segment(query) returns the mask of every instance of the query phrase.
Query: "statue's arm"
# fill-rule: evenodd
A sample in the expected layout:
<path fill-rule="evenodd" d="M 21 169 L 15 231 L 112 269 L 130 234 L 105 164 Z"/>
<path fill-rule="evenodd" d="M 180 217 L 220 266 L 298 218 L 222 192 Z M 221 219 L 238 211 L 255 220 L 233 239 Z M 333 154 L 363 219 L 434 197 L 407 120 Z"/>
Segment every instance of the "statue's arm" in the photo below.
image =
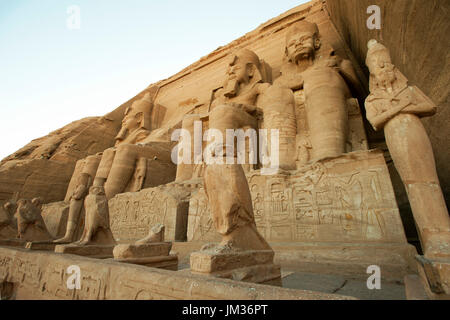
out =
<path fill-rule="evenodd" d="M 352 64 L 350 60 L 345 59 L 341 61 L 340 66 L 340 72 L 341 74 L 348 83 L 354 88 L 358 90 L 359 90 L 361 85 Z"/>
<path fill-rule="evenodd" d="M 417 114 L 422 117 L 429 116 L 436 114 L 437 108 L 435 104 L 416 87 L 409 87 L 409 89 L 412 93 L 411 101 L 412 99 L 412 104 L 403 110 L 404 112 Z"/>
<path fill-rule="evenodd" d="M 409 105 L 410 105 L 410 101 L 397 105 L 399 106 L 392 107 L 385 111 L 380 113 L 377 110 L 373 102 L 369 101 L 366 101 L 366 116 L 368 120 L 376 131 L 382 129 L 387 122 L 393 118 Z"/>
<path fill-rule="evenodd" d="M 81 185 L 78 185 L 76 189 L 72 196 L 72 199 L 77 200 L 82 200 L 87 194 L 87 188 L 85 186 Z"/>
<path fill-rule="evenodd" d="M 273 84 L 277 86 L 291 88 L 289 89 L 295 90 L 299 90 L 303 88 L 304 83 L 304 79 L 302 74 L 297 72 L 289 71 L 285 70 L 288 68 L 282 68 L 280 77 L 276 79 L 275 79 Z"/>

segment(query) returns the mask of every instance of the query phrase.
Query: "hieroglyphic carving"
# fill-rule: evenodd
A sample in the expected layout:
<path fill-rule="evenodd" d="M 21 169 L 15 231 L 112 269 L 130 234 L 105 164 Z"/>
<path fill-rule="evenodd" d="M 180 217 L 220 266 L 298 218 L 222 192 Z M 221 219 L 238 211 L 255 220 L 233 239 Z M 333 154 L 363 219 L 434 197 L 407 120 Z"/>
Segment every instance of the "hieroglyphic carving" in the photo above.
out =
<path fill-rule="evenodd" d="M 138 193 L 127 193 L 118 195 L 109 201 L 110 210 L 111 228 L 115 237 L 120 240 L 138 240 L 144 238 L 148 233 L 149 227 L 153 226 L 159 223 L 166 225 L 166 236 L 168 240 L 185 240 L 187 230 L 183 230 L 183 219 L 187 220 L 187 205 L 184 205 L 187 192 L 173 186 L 169 188 L 163 187 L 145 189 Z"/>
<path fill-rule="evenodd" d="M 387 168 L 382 153 L 361 151 L 335 159 L 307 166 L 291 175 L 262 176 L 256 172 L 247 175 L 251 192 L 256 224 L 260 233 L 269 241 L 361 241 L 376 241 L 401 242 L 405 241 L 403 230 Z M 207 225 L 211 219 L 204 192 L 199 191 L 191 199 L 189 215 L 189 240 L 197 240 L 212 241 Z"/>
<path fill-rule="evenodd" d="M 188 231 L 187 238 L 188 241 L 197 241 L 197 240 L 214 242 L 215 241 L 220 241 L 220 235 L 215 231 L 212 218 L 208 204 L 205 192 L 203 188 L 202 188 L 191 197 L 189 205 Z"/>

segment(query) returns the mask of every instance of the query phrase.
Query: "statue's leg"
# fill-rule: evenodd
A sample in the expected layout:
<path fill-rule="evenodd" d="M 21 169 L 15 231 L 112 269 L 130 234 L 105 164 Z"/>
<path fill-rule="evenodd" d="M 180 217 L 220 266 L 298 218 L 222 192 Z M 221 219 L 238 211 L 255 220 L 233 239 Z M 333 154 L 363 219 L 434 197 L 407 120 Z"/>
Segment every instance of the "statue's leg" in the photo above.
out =
<path fill-rule="evenodd" d="M 419 118 L 414 115 L 399 115 L 385 126 L 386 141 L 395 165 L 401 177 L 406 189 L 415 221 L 418 229 L 425 255 L 429 257 L 450 256 L 450 220 L 444 197 L 439 183 L 432 146 L 425 129 Z"/>
<path fill-rule="evenodd" d="M 105 185 L 105 192 L 108 199 L 110 199 L 116 195 L 123 192 L 125 188 L 128 184 L 135 170 L 136 162 L 137 158 L 135 149 L 133 145 L 126 144 L 117 147 L 114 159 L 111 166 Z"/>
<path fill-rule="evenodd" d="M 95 176 L 94 185 L 101 186 L 103 186 L 105 182 L 109 175 L 112 168 L 113 162 L 115 158 L 116 150 L 115 148 L 111 148 L 104 151 L 101 159 Z"/>
<path fill-rule="evenodd" d="M 229 246 L 245 250 L 271 250 L 271 248 L 257 230 L 253 212 L 251 196 L 246 176 L 241 165 L 222 165 L 214 164 L 207 166 L 204 177 L 204 183 L 211 211 L 212 218 L 217 232 L 222 235 L 222 239 L 221 246 Z"/>
<path fill-rule="evenodd" d="M 177 166 L 176 181 L 178 182 L 185 181 L 189 180 L 194 177 L 195 164 L 194 161 L 194 155 L 195 123 L 196 121 L 200 122 L 201 120 L 200 115 L 186 115 L 183 120 L 182 125 L 182 129 L 187 131 L 191 135 L 186 137 L 182 136 L 180 138 L 180 143 L 179 147 L 184 149 L 182 153 L 189 152 L 190 160 L 191 163 L 184 163 L 180 158 Z M 183 141 L 183 139 L 189 139 L 190 137 L 190 141 Z M 187 155 L 183 154 L 184 158 Z M 203 132 L 200 133 L 203 135 Z"/>
<path fill-rule="evenodd" d="M 306 96 L 306 112 L 312 147 L 312 160 L 320 160 L 328 158 L 337 157 L 345 153 L 346 149 L 348 134 L 348 121 L 347 100 L 343 91 L 339 88 L 327 86 L 318 88 Z"/>
<path fill-rule="evenodd" d="M 125 144 L 118 146 L 116 152 L 108 178 L 105 184 L 105 192 L 108 199 L 110 199 L 116 195 L 123 192 L 128 185 L 136 169 L 137 160 L 141 158 L 152 159 L 156 158 L 160 160 L 164 163 L 171 161 L 170 154 L 170 150 L 167 149 L 167 143 L 155 143 L 147 146 Z"/>
<path fill-rule="evenodd" d="M 79 219 L 80 213 L 83 207 L 83 199 L 79 200 L 72 199 L 70 203 L 68 221 L 65 235 L 63 238 L 53 241 L 56 243 L 70 243 L 74 241 L 74 237 L 76 229 L 78 225 L 78 221 Z"/>

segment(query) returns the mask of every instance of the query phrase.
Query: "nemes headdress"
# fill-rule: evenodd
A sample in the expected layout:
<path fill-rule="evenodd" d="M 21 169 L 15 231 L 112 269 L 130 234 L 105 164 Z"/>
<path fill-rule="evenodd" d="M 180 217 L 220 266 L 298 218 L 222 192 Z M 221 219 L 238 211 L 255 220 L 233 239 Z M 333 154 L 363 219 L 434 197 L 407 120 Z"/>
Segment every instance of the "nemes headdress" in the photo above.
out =
<path fill-rule="evenodd" d="M 366 61 L 366 65 L 367 63 L 368 65 L 369 59 L 373 54 L 377 52 L 381 52 L 386 53 L 389 57 L 390 55 L 389 49 L 380 43 L 376 42 L 378 41 L 374 39 L 369 40 L 369 41 L 367 45 L 368 49 Z"/>
<path fill-rule="evenodd" d="M 318 27 L 316 23 L 312 23 L 308 21 L 304 20 L 301 21 L 293 24 L 289 29 L 287 35 L 287 39 L 293 34 L 303 32 L 313 33 L 317 38 L 319 34 L 319 30 Z"/>
<path fill-rule="evenodd" d="M 239 59 L 247 62 L 252 64 L 256 67 L 258 74 L 256 77 L 258 80 L 257 82 L 261 81 L 264 82 L 270 82 L 270 76 L 266 73 L 271 73 L 267 70 L 267 67 L 264 61 L 259 59 L 259 57 L 253 51 L 244 48 L 239 50 L 234 53 L 232 57 L 233 61 L 231 62 L 232 64 L 236 63 Z"/>
<path fill-rule="evenodd" d="M 142 113 L 143 117 L 142 119 L 141 128 L 144 128 L 150 130 L 151 128 L 151 123 L 150 119 L 153 106 L 153 101 L 151 97 L 150 93 L 147 92 L 142 99 L 136 101 L 126 110 L 125 114 L 133 113 L 135 115 Z"/>

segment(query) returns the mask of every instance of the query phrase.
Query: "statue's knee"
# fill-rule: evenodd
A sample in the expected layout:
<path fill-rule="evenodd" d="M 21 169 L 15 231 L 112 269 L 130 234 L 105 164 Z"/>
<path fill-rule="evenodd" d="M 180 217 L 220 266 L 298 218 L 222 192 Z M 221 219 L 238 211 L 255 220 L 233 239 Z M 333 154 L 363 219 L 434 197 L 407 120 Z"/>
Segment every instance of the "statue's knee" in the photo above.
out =
<path fill-rule="evenodd" d="M 209 117 L 212 118 L 216 119 L 220 119 L 229 115 L 231 111 L 232 112 L 229 107 L 224 105 L 220 105 L 215 108 L 210 112 Z"/>
<path fill-rule="evenodd" d="M 127 155 L 127 154 L 131 155 L 134 149 L 134 145 L 126 144 L 122 144 L 124 145 L 119 145 L 116 150 L 116 155 Z"/>

